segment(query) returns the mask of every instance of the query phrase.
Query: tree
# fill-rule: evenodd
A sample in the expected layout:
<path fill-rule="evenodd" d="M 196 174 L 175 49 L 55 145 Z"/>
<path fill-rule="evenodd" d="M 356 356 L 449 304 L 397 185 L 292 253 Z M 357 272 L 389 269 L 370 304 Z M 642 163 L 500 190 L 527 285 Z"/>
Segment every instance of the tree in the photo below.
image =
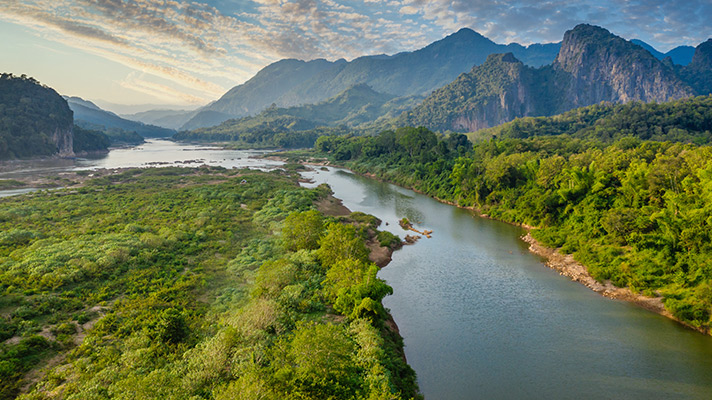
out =
<path fill-rule="evenodd" d="M 327 227 L 327 233 L 319 242 L 320 247 L 317 251 L 317 255 L 319 259 L 325 267 L 331 267 L 337 262 L 343 260 L 351 259 L 364 261 L 368 260 L 368 251 L 363 242 L 357 233 L 354 226 L 335 223 L 330 223 Z"/>
<path fill-rule="evenodd" d="M 286 249 L 292 251 L 297 251 L 303 249 L 311 250 L 319 248 L 319 241 L 323 235 L 324 228 L 322 216 L 316 209 L 303 212 L 296 212 L 291 214 L 284 220 L 282 232 L 282 241 Z"/>

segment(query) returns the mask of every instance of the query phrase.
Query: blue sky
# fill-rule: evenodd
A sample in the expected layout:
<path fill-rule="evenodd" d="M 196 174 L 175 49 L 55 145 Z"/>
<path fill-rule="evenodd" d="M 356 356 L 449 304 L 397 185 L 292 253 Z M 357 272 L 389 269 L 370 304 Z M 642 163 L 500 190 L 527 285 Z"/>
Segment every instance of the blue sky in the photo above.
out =
<path fill-rule="evenodd" d="M 104 104 L 159 104 L 177 107 L 195 107 L 216 99 L 230 88 L 247 80 L 267 64 L 283 58 L 315 59 L 351 59 L 363 55 L 414 50 L 465 27 L 473 29 L 499 43 L 517 42 L 523 44 L 560 41 L 565 31 L 582 22 L 600 25 L 627 39 L 640 38 L 664 52 L 678 45 L 696 45 L 712 36 L 712 2 L 708 0 L 669 1 L 636 0 L 468 1 L 416 0 L 215 0 L 189 1 L 167 0 L 4 0 L 0 17 L 0 37 L 1 71 L 29 75 L 67 95 L 75 95 Z"/>

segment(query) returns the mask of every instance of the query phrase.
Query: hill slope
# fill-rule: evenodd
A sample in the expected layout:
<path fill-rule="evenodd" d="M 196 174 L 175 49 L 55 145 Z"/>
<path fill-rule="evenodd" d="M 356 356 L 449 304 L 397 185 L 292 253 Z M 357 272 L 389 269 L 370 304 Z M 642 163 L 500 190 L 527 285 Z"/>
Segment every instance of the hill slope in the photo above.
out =
<path fill-rule="evenodd" d="M 558 52 L 559 44 L 538 44 L 525 47 L 518 44 L 500 45 L 469 29 L 464 29 L 414 52 L 405 52 L 390 56 L 382 55 L 361 57 L 349 62 L 342 60 L 334 62 L 315 60 L 307 62 L 295 60 L 282 60 L 266 67 L 244 84 L 234 87 L 213 104 L 205 107 L 180 129 L 187 130 L 214 125 L 227 119 L 255 114 L 268 107 L 273 103 L 279 107 L 313 104 L 332 98 L 352 86 L 366 84 L 378 92 L 390 94 L 397 97 L 425 95 L 451 81 L 460 74 L 485 61 L 487 56 L 492 53 L 511 52 L 526 63 L 537 66 L 550 63 Z"/>
<path fill-rule="evenodd" d="M 145 124 L 125 119 L 111 112 L 101 109 L 93 103 L 77 97 L 65 97 L 74 114 L 75 123 L 83 128 L 109 132 L 112 128 L 128 132 L 134 132 L 143 137 L 171 137 L 175 132 L 173 130 Z"/>
<path fill-rule="evenodd" d="M 28 78 L 24 75 L 17 77 L 11 74 L 3 73 L 0 77 L 0 160 L 5 159 L 25 158 L 36 156 L 73 156 L 73 115 L 66 101 L 54 90 L 41 84 L 32 78 Z"/>
<path fill-rule="evenodd" d="M 526 67 L 512 55 L 493 56 L 483 65 L 477 66 L 451 83 L 432 93 L 422 104 L 393 121 L 392 125 L 424 126 L 434 130 L 475 131 L 503 123 L 518 117 L 552 115 L 572 109 L 602 102 L 623 103 L 632 101 L 661 102 L 709 93 L 705 79 L 711 70 L 704 44 L 697 48 L 697 61 L 685 67 L 674 67 L 657 59 L 645 49 L 612 34 L 603 28 L 582 24 L 566 32 L 559 52 L 553 64 L 539 68 Z"/>
<path fill-rule="evenodd" d="M 181 132 L 173 137 L 178 140 L 236 141 L 254 147 L 298 147 L 311 146 L 318 134 L 326 132 L 334 133 L 334 130 L 326 129 L 322 132 L 313 132 L 305 136 L 297 133 L 318 128 L 332 127 L 342 131 L 349 127 L 354 127 L 365 122 L 372 121 L 400 105 L 393 101 L 394 96 L 377 92 L 366 85 L 356 85 L 328 100 L 315 104 L 285 108 L 271 107 L 254 116 L 228 120 L 217 126 Z"/>

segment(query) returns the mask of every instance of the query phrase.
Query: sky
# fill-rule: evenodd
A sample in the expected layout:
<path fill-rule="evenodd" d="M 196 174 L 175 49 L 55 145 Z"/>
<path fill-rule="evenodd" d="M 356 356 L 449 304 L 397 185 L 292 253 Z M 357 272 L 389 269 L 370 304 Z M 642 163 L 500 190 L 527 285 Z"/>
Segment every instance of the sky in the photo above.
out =
<path fill-rule="evenodd" d="M 665 52 L 679 45 L 697 45 L 712 36 L 712 0 L 664 1 L 642 0 L 523 0 L 511 1 L 373 0 L 220 0 L 185 1 L 174 0 L 3 0 L 0 12 L 0 72 L 30 75 L 64 95 L 79 96 L 116 112 L 133 112 L 148 108 L 195 108 L 217 99 L 233 86 L 243 83 L 268 64 L 284 58 L 348 60 L 365 55 L 417 50 L 466 26 L 501 44 L 516 42 L 524 45 L 560 41 L 565 32 L 581 22 L 599 25 L 626 39 L 638 38 Z"/>

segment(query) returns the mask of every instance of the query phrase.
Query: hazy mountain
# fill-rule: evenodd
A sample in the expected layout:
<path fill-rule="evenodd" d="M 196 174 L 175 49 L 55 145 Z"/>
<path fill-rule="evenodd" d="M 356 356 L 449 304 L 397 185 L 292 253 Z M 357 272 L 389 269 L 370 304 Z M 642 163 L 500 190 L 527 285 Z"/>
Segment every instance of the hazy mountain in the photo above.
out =
<path fill-rule="evenodd" d="M 670 57 L 673 63 L 679 65 L 686 65 L 690 63 L 695 51 L 695 47 L 689 46 L 679 46 L 665 53 L 660 52 L 650 45 L 643 41 L 638 39 L 633 39 L 631 42 L 640 46 L 647 50 L 655 57 L 660 60 L 664 60 L 666 57 Z"/>
<path fill-rule="evenodd" d="M 410 96 L 422 96 L 450 82 L 460 74 L 485 61 L 488 55 L 494 53 L 511 52 L 527 64 L 535 66 L 551 63 L 558 52 L 559 44 L 537 44 L 526 47 L 518 44 L 500 45 L 469 29 L 463 29 L 416 51 L 399 53 L 391 56 L 383 55 L 361 57 L 349 62 L 342 60 L 332 62 L 317 60 L 307 62 L 295 60 L 282 60 L 266 67 L 248 81 L 232 89 L 214 103 L 205 107 L 183 126 L 183 130 L 214 125 L 229 118 L 253 115 L 273 104 L 282 107 L 317 103 L 333 97 L 354 85 L 365 84 L 377 92 L 390 94 L 395 97 Z"/>
<path fill-rule="evenodd" d="M 173 137 L 179 140 L 235 141 L 258 147 L 287 147 L 289 143 L 274 141 L 275 136 L 289 132 L 305 131 L 320 127 L 336 127 L 340 129 L 351 128 L 374 120 L 401 106 L 398 102 L 393 102 L 394 96 L 377 92 L 366 85 L 356 85 L 340 93 L 336 96 L 320 103 L 286 108 L 270 107 L 257 115 L 228 120 L 217 126 L 180 132 Z M 311 143 L 291 143 L 302 146 L 313 144 L 313 138 Z"/>
<path fill-rule="evenodd" d="M 176 132 L 172 130 L 125 119 L 111 112 L 101 109 L 93 103 L 77 97 L 70 97 L 64 96 L 74 114 L 74 119 L 76 124 L 84 128 L 109 132 L 113 129 L 128 132 L 134 132 L 143 137 L 167 137 L 171 136 Z"/>
<path fill-rule="evenodd" d="M 403 114 L 395 121 L 393 125 L 425 126 L 436 130 L 475 131 L 503 123 L 518 117 L 556 114 L 575 108 L 603 102 L 624 103 L 636 100 L 646 102 L 661 102 L 688 97 L 697 93 L 704 94 L 683 81 L 671 64 L 666 64 L 641 47 L 612 34 L 603 28 L 582 24 L 566 32 L 558 54 L 553 64 L 539 68 L 527 67 L 512 54 L 491 56 L 483 66 L 477 66 L 451 83 L 434 92 L 417 107 Z M 689 76 L 699 77 L 707 66 L 706 52 L 701 52 L 697 63 L 684 67 Z"/>
<path fill-rule="evenodd" d="M 151 110 L 130 114 L 124 114 L 120 115 L 122 118 L 143 123 L 149 125 L 153 125 L 169 129 L 177 130 L 197 114 L 200 110 L 173 110 L 160 109 L 156 110 Z"/>
<path fill-rule="evenodd" d="M 244 83 L 231 89 L 215 102 L 201 109 L 182 126 L 181 130 L 189 130 L 201 127 L 212 126 L 231 118 L 255 114 L 261 111 L 277 101 L 282 94 L 326 69 L 345 63 L 344 59 L 334 62 L 319 59 L 307 62 L 293 59 L 284 59 L 269 65 L 258 72 L 255 76 Z M 279 103 L 279 105 L 294 105 L 290 104 Z"/>

